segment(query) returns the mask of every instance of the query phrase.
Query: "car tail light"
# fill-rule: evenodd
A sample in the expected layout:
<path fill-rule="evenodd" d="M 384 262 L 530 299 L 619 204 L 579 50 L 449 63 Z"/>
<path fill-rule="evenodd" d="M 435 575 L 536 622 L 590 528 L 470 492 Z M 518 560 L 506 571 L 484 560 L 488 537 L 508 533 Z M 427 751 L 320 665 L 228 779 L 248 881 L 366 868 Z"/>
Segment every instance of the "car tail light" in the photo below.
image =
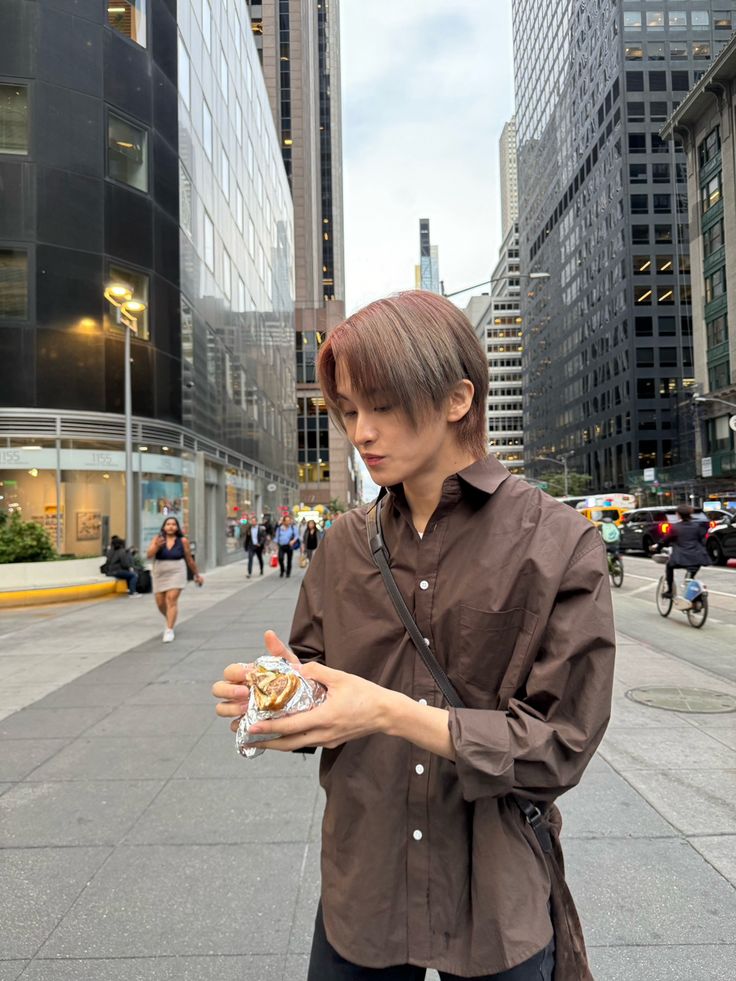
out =
<path fill-rule="evenodd" d="M 659 531 L 662 535 L 666 535 L 669 531 L 671 526 L 669 522 L 664 521 L 659 524 Z"/>
<path fill-rule="evenodd" d="M 718 522 L 719 521 L 713 520 L 712 519 L 709 523 L 709 526 L 711 529 L 717 526 Z"/>

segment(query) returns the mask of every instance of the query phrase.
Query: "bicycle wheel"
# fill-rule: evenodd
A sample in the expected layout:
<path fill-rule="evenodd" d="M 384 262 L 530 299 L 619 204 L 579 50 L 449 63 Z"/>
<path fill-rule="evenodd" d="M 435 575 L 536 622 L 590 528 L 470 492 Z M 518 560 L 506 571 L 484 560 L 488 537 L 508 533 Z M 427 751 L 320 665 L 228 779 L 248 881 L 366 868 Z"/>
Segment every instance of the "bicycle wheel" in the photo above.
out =
<path fill-rule="evenodd" d="M 666 579 L 663 575 L 657 584 L 656 595 L 656 602 L 658 611 L 662 617 L 668 617 L 672 608 L 673 602 L 671 597 L 669 598 L 664 597 L 663 594 L 666 590 Z"/>
<path fill-rule="evenodd" d="M 702 628 L 706 621 L 708 614 L 708 598 L 706 592 L 694 601 L 692 607 L 686 611 L 688 620 L 691 626 L 697 629 Z"/>
<path fill-rule="evenodd" d="M 612 583 L 614 587 L 619 588 L 622 586 L 624 575 L 623 564 L 619 557 L 614 557 L 610 564 L 610 574 Z"/>

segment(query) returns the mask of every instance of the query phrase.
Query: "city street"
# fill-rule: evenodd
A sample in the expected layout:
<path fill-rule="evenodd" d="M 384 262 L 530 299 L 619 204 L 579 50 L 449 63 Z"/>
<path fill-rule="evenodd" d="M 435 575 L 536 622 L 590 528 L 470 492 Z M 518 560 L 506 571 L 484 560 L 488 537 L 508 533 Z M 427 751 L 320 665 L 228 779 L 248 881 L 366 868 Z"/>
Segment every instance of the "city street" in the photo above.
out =
<path fill-rule="evenodd" d="M 242 563 L 211 573 L 203 590 L 187 589 L 175 643 L 163 647 L 152 597 L 133 601 L 124 598 L 5 613 L 0 624 L 0 669 L 6 701 L 1 724 L 0 805 L 3 929 L 0 933 L 0 981 L 224 981 L 304 980 L 312 921 L 319 890 L 318 855 L 322 796 L 316 781 L 317 759 L 271 754 L 250 762 L 237 757 L 226 722 L 215 717 L 209 687 L 229 660 L 251 658 L 261 652 L 261 632 L 269 625 L 286 634 L 302 572 L 287 582 L 268 572 L 245 583 Z M 569 880 L 580 907 L 597 981 L 732 981 L 736 945 L 736 714 L 707 715 L 665 711 L 632 702 L 624 693 L 639 685 L 686 686 L 736 696 L 736 570 L 707 570 L 713 618 L 698 632 L 678 613 L 663 621 L 654 605 L 654 583 L 661 569 L 649 560 L 626 556 L 626 583 L 614 596 L 620 639 L 613 719 L 604 743 L 581 785 L 562 801 Z"/>

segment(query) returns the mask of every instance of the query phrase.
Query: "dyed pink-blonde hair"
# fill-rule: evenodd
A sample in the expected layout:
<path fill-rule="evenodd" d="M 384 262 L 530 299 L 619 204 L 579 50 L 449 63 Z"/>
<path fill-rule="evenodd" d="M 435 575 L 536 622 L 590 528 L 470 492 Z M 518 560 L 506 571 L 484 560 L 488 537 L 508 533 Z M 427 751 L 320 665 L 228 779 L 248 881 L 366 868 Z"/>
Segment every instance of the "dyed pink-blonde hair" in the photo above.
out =
<path fill-rule="evenodd" d="M 344 431 L 345 427 L 337 400 L 336 371 L 337 362 L 349 377 L 353 388 L 364 397 L 379 394 L 402 409 L 415 427 L 432 413 L 440 411 L 451 391 L 460 380 L 467 379 L 473 384 L 474 394 L 469 412 L 454 425 L 458 443 L 479 458 L 487 454 L 487 440 L 485 408 L 488 388 L 488 367 L 482 347 L 468 319 L 454 304 L 439 295 L 422 291 L 406 291 L 367 305 L 333 329 L 320 349 L 317 366 L 318 378 L 324 398 L 336 424 Z"/>

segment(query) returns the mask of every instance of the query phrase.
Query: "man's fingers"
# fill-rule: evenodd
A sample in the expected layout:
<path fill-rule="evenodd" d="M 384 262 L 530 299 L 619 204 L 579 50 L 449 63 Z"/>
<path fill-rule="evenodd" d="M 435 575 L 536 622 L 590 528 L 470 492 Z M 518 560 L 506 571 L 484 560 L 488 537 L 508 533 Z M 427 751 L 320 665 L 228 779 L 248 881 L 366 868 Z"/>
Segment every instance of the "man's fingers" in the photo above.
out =
<path fill-rule="evenodd" d="M 248 687 L 244 685 L 231 684 L 225 681 L 220 681 L 213 684 L 211 692 L 214 697 L 229 701 L 248 702 L 250 691 Z"/>
<path fill-rule="evenodd" d="M 236 684 L 244 684 L 247 672 L 253 669 L 253 663 L 234 663 L 227 666 L 224 670 L 223 675 L 226 681 Z"/>
<path fill-rule="evenodd" d="M 216 704 L 215 711 L 218 716 L 226 718 L 240 717 L 246 713 L 247 709 L 247 703 L 229 702 L 220 702 Z"/>
<path fill-rule="evenodd" d="M 264 640 L 266 648 L 271 655 L 283 658 L 295 665 L 300 665 L 300 661 L 289 649 L 272 630 L 267 630 L 264 635 Z"/>

